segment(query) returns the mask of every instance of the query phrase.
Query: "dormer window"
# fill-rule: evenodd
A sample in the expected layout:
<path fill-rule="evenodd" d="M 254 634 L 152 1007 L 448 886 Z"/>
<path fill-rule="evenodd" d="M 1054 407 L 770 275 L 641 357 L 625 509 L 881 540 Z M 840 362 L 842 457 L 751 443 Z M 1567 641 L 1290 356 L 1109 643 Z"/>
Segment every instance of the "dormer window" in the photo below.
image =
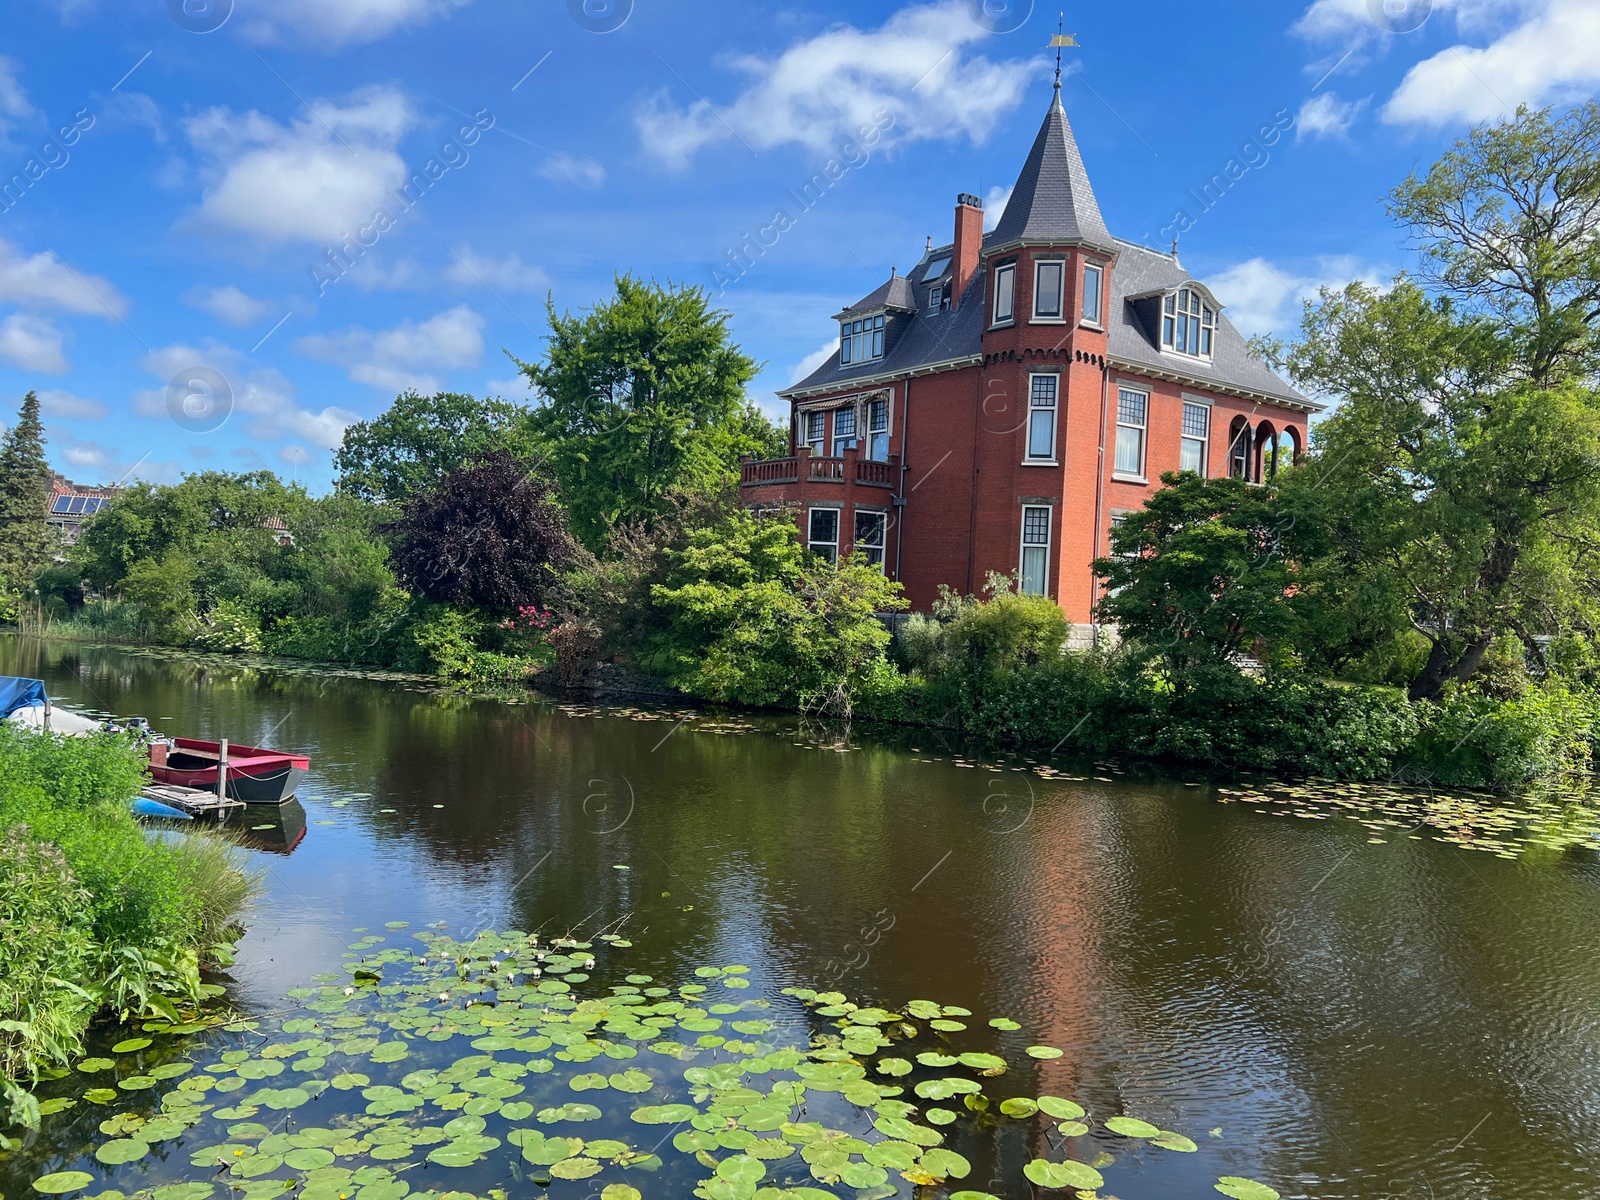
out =
<path fill-rule="evenodd" d="M 884 338 L 885 316 L 880 314 L 840 322 L 841 345 L 840 356 L 840 365 L 849 365 L 882 358 L 884 350 Z"/>
<path fill-rule="evenodd" d="M 1196 357 L 1210 358 L 1212 354 L 1216 317 L 1214 310 L 1206 303 L 1198 289 L 1183 288 L 1163 298 L 1161 343 L 1163 349 Z"/>
<path fill-rule="evenodd" d="M 935 314 L 948 308 L 948 284 L 939 284 L 930 288 L 928 294 L 928 313 Z"/>

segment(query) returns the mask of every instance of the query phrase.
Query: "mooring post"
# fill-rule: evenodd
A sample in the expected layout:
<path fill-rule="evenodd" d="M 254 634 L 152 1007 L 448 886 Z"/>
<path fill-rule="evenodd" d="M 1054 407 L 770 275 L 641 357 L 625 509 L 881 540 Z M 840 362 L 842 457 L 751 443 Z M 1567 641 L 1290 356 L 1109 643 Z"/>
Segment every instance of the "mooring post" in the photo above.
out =
<path fill-rule="evenodd" d="M 43 728 L 47 733 L 51 727 L 52 704 L 48 698 L 47 698 L 44 705 Z"/>
<path fill-rule="evenodd" d="M 219 802 L 226 801 L 226 786 L 228 766 L 228 750 L 229 744 L 227 739 L 221 739 L 218 766 L 217 795 Z"/>

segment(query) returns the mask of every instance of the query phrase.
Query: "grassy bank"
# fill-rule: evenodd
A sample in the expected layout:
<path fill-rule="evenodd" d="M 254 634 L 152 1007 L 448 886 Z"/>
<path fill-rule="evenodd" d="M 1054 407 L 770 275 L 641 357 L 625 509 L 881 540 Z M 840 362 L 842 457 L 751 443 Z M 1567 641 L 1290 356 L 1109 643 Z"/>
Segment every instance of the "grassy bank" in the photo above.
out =
<path fill-rule="evenodd" d="M 82 1035 L 97 1016 L 163 1015 L 175 1021 L 207 995 L 200 967 L 230 962 L 238 915 L 255 888 L 236 850 L 220 837 L 193 834 L 170 840 L 149 836 L 127 807 L 142 782 L 142 757 L 133 743 L 113 735 L 71 738 L 22 732 L 0 722 L 0 1076 L 8 1124 L 36 1124 L 38 1109 L 26 1088 L 44 1072 L 65 1065 L 82 1050 Z"/>

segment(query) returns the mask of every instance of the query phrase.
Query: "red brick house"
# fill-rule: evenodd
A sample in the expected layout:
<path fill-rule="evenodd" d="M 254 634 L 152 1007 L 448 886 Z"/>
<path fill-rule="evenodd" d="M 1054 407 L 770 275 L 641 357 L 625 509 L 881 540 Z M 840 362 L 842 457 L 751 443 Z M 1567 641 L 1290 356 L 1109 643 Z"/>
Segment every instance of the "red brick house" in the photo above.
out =
<path fill-rule="evenodd" d="M 743 464 L 741 485 L 748 506 L 793 509 L 809 547 L 829 557 L 860 549 L 904 585 L 913 610 L 927 609 L 942 583 L 967 594 L 980 591 L 990 571 L 1018 574 L 1024 591 L 1054 596 L 1076 626 L 1087 627 L 1099 591 L 1088 564 L 1108 551 L 1109 531 L 1121 514 L 1140 507 L 1170 469 L 1263 480 L 1305 447 L 1308 416 L 1321 409 L 1254 357 L 1217 298 L 1171 255 L 1113 237 L 1105 224 L 1060 100 L 1059 88 L 997 225 L 985 234 L 982 200 L 964 193 L 957 198 L 953 243 L 927 248 L 911 273 L 891 279 L 839 314 L 842 347 L 828 362 L 780 396 L 791 403 L 791 457 Z"/>

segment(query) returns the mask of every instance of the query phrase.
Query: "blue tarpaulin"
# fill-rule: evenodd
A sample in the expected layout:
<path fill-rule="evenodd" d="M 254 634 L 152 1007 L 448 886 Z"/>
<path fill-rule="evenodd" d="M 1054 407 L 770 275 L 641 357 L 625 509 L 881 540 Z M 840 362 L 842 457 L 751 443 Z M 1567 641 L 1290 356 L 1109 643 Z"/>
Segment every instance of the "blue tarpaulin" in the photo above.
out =
<path fill-rule="evenodd" d="M 0 720 L 5 719 L 21 708 L 44 706 L 47 702 L 45 686 L 42 680 L 0 676 Z"/>

